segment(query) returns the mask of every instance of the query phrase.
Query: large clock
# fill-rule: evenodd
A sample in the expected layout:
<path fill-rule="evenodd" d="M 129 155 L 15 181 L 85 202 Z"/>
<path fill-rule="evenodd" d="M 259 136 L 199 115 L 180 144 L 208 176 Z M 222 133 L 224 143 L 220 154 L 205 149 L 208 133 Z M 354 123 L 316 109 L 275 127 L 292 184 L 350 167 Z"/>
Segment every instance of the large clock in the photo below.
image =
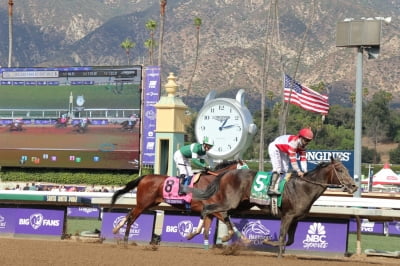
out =
<path fill-rule="evenodd" d="M 208 94 L 206 98 L 203 106 L 199 112 L 196 120 L 195 129 L 196 139 L 201 143 L 205 137 L 208 137 L 214 144 L 213 148 L 208 151 L 208 155 L 215 159 L 221 159 L 240 158 L 243 153 L 248 147 L 251 142 L 253 137 L 257 131 L 257 128 L 253 121 L 252 117 L 244 102 L 244 90 L 242 89 L 237 92 L 236 99 L 224 98 L 215 98 L 216 93 L 213 91 Z"/>

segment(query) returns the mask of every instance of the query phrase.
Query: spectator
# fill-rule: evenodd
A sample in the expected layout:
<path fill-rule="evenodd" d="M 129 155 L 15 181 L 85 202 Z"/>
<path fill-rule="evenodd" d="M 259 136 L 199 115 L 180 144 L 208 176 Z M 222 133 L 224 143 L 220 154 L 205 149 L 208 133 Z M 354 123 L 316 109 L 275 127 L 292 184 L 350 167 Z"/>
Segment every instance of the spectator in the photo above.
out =
<path fill-rule="evenodd" d="M 38 189 L 34 182 L 33 182 L 29 188 L 30 191 L 37 191 Z"/>

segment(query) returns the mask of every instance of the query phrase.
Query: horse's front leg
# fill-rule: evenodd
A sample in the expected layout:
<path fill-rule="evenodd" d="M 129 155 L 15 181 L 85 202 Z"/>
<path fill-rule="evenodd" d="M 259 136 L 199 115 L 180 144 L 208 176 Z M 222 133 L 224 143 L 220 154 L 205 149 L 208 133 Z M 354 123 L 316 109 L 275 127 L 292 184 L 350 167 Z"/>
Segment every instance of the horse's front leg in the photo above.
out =
<path fill-rule="evenodd" d="M 287 234 L 288 236 L 288 240 L 287 238 L 286 245 L 284 246 L 289 246 L 293 244 L 296 230 L 297 229 L 298 221 L 299 220 L 295 220 L 290 224 L 289 229 Z"/>
<path fill-rule="evenodd" d="M 263 243 L 266 244 L 273 246 L 277 246 L 279 247 L 278 258 L 281 258 L 283 253 L 284 253 L 286 244 L 286 238 L 288 231 L 292 224 L 294 217 L 289 216 L 285 216 L 281 218 L 281 223 L 279 237 L 277 241 L 273 241 L 268 239 L 264 239 Z M 293 229 L 295 230 L 297 226 L 297 223 Z M 293 237 L 294 236 L 294 232 L 292 236 Z"/>
<path fill-rule="evenodd" d="M 293 224 L 293 222 L 295 217 L 290 215 L 288 216 L 286 216 L 282 217 L 281 221 L 280 234 L 278 244 L 279 242 L 279 249 L 278 258 L 281 258 L 283 253 L 284 253 L 286 245 L 286 238 L 290 227 L 291 228 Z M 294 230 L 297 226 L 297 224 L 296 224 L 294 228 Z M 292 236 L 293 238 L 294 236 L 294 231 Z M 290 241 L 294 241 L 293 239 Z"/>
<path fill-rule="evenodd" d="M 204 224 L 204 219 L 202 218 L 200 218 L 199 223 L 195 231 L 188 234 L 186 237 L 187 240 L 191 240 L 192 239 L 196 236 L 200 234 Z"/>
<path fill-rule="evenodd" d="M 231 240 L 234 234 L 234 231 L 233 226 L 226 212 L 222 213 L 223 218 L 224 222 L 224 223 L 227 227 L 227 235 L 226 235 L 220 238 L 222 242 L 226 242 L 230 240 Z"/>

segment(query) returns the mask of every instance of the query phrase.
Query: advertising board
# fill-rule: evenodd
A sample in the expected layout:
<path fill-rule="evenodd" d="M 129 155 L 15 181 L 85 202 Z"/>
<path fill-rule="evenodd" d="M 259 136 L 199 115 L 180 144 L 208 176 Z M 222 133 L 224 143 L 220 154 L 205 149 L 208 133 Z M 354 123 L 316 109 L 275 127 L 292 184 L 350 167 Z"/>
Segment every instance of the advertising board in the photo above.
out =
<path fill-rule="evenodd" d="M 140 157 L 140 129 L 142 81 L 142 66 L 88 66 L 84 67 L 35 68 L 0 68 L 0 130 L 2 134 L 0 141 L 0 166 L 21 167 L 78 168 L 111 169 L 138 169 Z"/>

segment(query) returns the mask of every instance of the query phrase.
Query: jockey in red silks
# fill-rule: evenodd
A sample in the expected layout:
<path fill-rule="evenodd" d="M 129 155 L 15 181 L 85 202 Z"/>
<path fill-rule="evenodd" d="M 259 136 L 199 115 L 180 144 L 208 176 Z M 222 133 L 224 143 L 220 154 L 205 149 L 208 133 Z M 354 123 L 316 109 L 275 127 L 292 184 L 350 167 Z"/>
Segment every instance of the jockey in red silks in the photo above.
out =
<path fill-rule="evenodd" d="M 61 117 L 60 121 L 63 125 L 64 124 L 67 122 L 67 115 L 65 114 L 64 113 Z"/>
<path fill-rule="evenodd" d="M 280 192 L 275 187 L 277 181 L 282 174 L 287 172 L 289 168 L 289 161 L 293 170 L 296 171 L 299 176 L 303 176 L 307 171 L 306 147 L 311 140 L 313 139 L 314 135 L 310 128 L 304 128 L 299 131 L 297 135 L 284 135 L 277 137 L 274 141 L 269 144 L 268 150 L 272 165 L 272 178 L 271 184 L 268 190 L 268 195 L 280 195 Z M 299 166 L 296 157 L 298 153 L 300 157 L 300 163 L 301 169 Z"/>

